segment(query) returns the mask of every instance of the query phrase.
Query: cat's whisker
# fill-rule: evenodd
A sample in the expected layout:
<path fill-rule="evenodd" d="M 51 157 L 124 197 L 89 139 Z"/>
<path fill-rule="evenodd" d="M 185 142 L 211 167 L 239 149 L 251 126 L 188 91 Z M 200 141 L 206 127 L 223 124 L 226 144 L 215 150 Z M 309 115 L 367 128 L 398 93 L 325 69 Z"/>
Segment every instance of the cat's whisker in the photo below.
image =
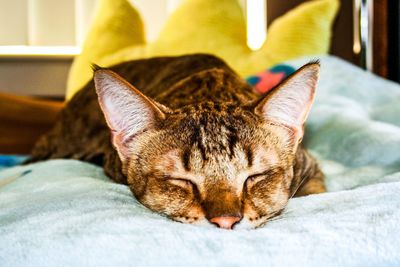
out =
<path fill-rule="evenodd" d="M 294 196 L 298 191 L 303 184 L 307 179 L 307 177 L 303 177 L 295 191 L 294 191 L 288 200 L 289 200 L 294 197 Z"/>

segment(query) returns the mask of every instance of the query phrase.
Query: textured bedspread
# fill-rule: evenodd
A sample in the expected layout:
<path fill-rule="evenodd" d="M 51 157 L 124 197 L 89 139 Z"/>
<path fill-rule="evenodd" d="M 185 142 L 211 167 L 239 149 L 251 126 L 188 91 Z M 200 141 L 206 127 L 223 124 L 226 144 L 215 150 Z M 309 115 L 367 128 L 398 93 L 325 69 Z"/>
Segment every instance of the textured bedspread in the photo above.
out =
<path fill-rule="evenodd" d="M 0 266 L 225 266 L 400 266 L 400 86 L 385 81 L 332 57 L 325 57 L 321 59 L 322 71 L 317 98 L 308 122 L 305 143 L 319 160 L 326 175 L 329 193 L 292 199 L 283 215 L 259 229 L 228 231 L 210 227 L 186 225 L 174 222 L 151 212 L 137 203 L 126 186 L 112 183 L 98 167 L 72 160 L 56 160 L 0 171 Z M 308 60 L 303 59 L 290 63 L 297 67 Z"/>

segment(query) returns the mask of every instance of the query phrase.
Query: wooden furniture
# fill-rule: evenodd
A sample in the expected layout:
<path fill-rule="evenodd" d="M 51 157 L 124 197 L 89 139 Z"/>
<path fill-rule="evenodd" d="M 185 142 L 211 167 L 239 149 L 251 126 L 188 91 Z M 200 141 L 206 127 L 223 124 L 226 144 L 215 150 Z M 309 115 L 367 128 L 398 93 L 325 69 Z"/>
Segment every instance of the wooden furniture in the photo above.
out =
<path fill-rule="evenodd" d="M 394 35 L 398 34 L 398 27 L 394 20 L 398 20 L 399 2 L 395 1 L 381 0 L 377 1 L 369 0 L 341 0 L 339 12 L 334 27 L 330 53 L 362 67 L 365 63 L 366 58 L 362 58 L 364 51 L 355 51 L 354 47 L 355 33 L 354 27 L 357 14 L 354 5 L 357 3 L 363 4 L 372 3 L 372 8 L 368 21 L 372 26 L 372 32 L 369 32 L 372 38 L 372 44 L 369 48 L 372 52 L 372 71 L 378 75 L 398 81 L 394 76 L 389 75 L 391 71 L 399 65 L 398 61 L 394 64 L 392 62 L 397 55 L 390 51 L 390 46 L 396 46 L 398 52 L 398 42 L 393 42 Z M 268 0 L 267 11 L 268 24 L 285 12 L 306 1 L 303 0 Z M 393 13 L 392 17 L 389 13 Z M 397 17 L 393 16 L 397 14 Z"/>
<path fill-rule="evenodd" d="M 20 154 L 28 154 L 37 138 L 51 128 L 55 120 L 58 113 L 65 104 L 61 101 L 42 100 L 31 97 L 18 96 L 2 93 L 0 93 L 0 153 L 7 154 L 7 153 Z"/>

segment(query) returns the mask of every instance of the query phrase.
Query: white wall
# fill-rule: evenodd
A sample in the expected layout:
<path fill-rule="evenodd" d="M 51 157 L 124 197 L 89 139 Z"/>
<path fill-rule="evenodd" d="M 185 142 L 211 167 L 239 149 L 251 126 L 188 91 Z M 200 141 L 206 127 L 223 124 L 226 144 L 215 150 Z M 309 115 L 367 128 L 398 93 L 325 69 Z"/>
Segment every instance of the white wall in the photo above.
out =
<path fill-rule="evenodd" d="M 25 45 L 29 44 L 42 45 L 48 45 L 71 44 L 78 45 L 82 44 L 85 35 L 89 27 L 99 0 L 0 0 L 0 91 L 10 92 L 15 94 L 30 95 L 61 96 L 65 91 L 67 75 L 72 59 L 60 58 L 13 58 L 1 56 L 1 45 Z M 168 16 L 184 0 L 129 0 L 141 13 L 146 28 L 147 40 L 151 41 L 156 38 Z M 244 8 L 246 0 L 237 0 Z M 63 32 L 64 36 L 57 36 Z"/>

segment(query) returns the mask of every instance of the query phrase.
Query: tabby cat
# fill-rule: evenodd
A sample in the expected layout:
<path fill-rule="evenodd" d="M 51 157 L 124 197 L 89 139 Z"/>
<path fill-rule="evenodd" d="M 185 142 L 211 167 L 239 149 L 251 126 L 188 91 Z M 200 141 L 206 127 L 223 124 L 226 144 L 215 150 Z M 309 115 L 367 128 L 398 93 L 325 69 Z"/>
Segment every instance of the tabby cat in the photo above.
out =
<path fill-rule="evenodd" d="M 319 72 L 319 62 L 313 62 L 304 66 L 268 93 L 261 97 L 218 57 L 204 54 L 197 54 L 177 57 L 162 57 L 126 62 L 107 69 L 94 69 L 94 79 L 78 92 L 61 113 L 53 129 L 38 141 L 32 153 L 32 161 L 56 158 L 71 158 L 91 162 L 103 166 L 106 173 L 116 182 L 128 185 L 136 198 L 145 206 L 176 221 L 194 224 L 212 224 L 225 229 L 255 228 L 264 224 L 282 211 L 292 196 L 301 196 L 325 191 L 323 175 L 314 159 L 300 144 L 304 133 L 304 124 L 313 101 Z"/>

